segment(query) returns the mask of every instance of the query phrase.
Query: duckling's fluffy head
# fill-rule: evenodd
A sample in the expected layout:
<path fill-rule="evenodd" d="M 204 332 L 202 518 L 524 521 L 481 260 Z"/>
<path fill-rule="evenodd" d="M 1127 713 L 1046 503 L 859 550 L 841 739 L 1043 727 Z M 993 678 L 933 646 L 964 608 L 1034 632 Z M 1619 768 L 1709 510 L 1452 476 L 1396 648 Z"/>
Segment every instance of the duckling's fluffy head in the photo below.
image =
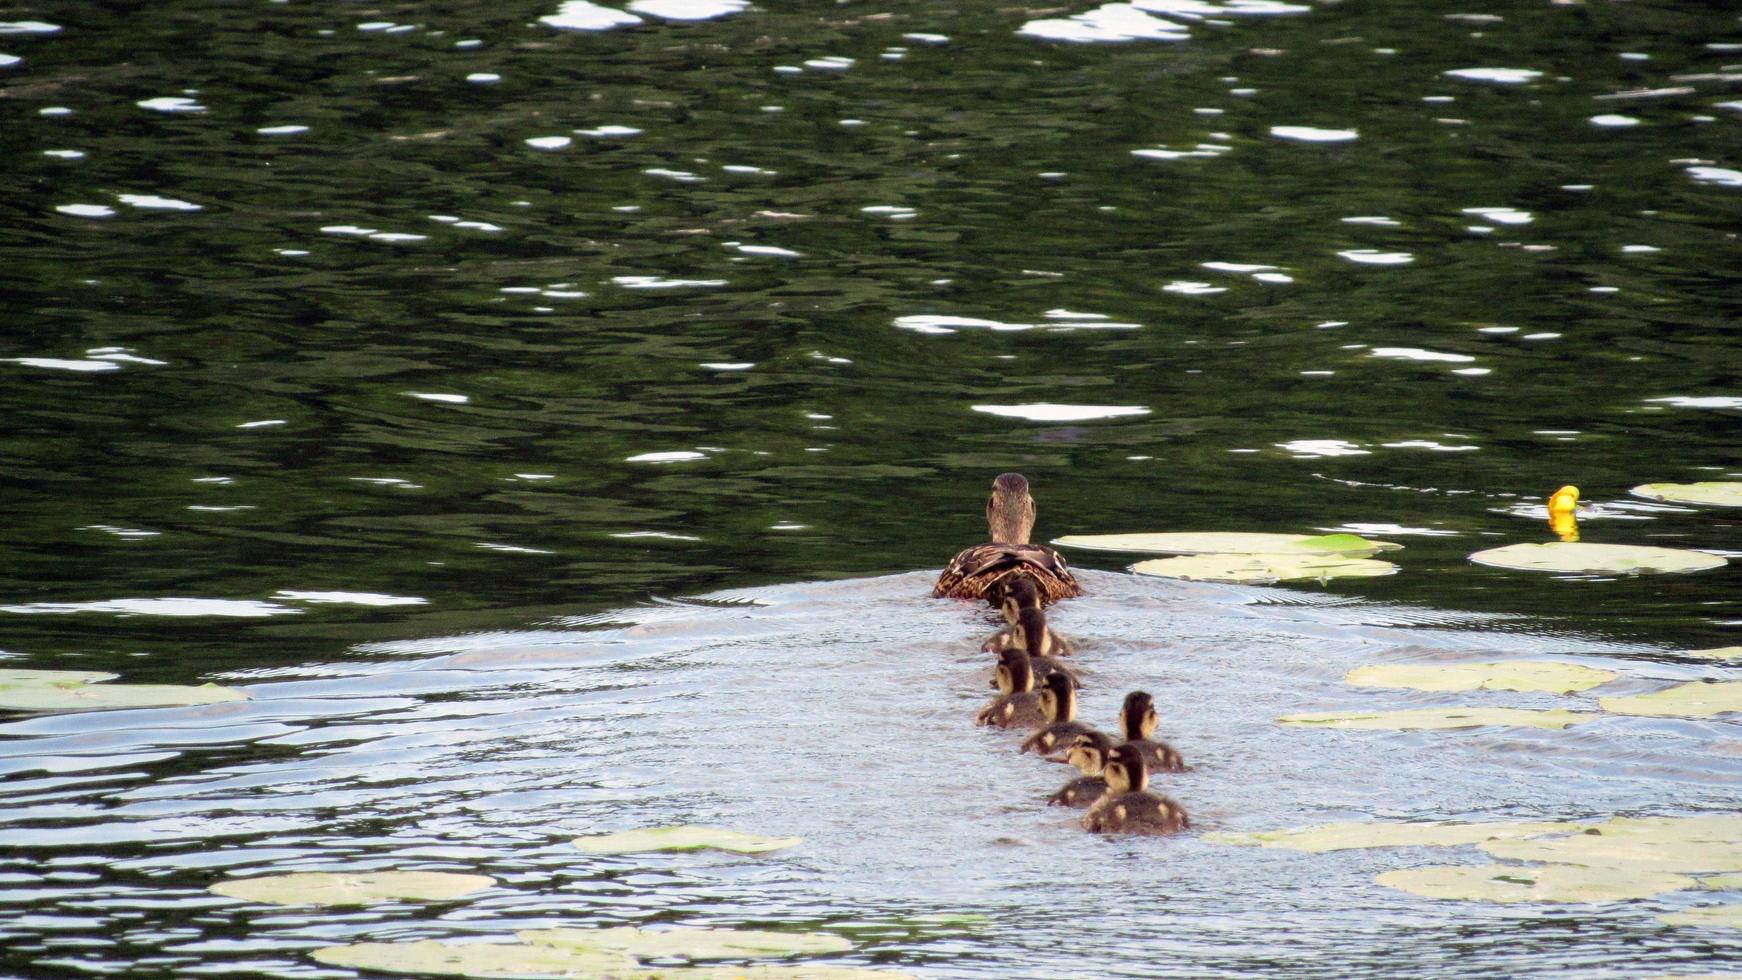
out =
<path fill-rule="evenodd" d="M 1104 776 L 1110 791 L 1116 793 L 1142 791 L 1148 786 L 1147 770 L 1141 750 L 1134 745 L 1125 744 L 1115 747 L 1104 769 Z"/>
<path fill-rule="evenodd" d="M 1158 725 L 1158 720 L 1152 696 L 1144 691 L 1132 691 L 1125 697 L 1120 714 L 1122 731 L 1126 740 L 1133 741 L 1147 739 L 1153 734 Z"/>
<path fill-rule="evenodd" d="M 1094 776 L 1101 773 L 1114 749 L 1114 744 L 1108 736 L 1098 731 L 1089 731 L 1078 735 L 1072 743 L 1067 753 L 1067 761 L 1085 776 Z"/>

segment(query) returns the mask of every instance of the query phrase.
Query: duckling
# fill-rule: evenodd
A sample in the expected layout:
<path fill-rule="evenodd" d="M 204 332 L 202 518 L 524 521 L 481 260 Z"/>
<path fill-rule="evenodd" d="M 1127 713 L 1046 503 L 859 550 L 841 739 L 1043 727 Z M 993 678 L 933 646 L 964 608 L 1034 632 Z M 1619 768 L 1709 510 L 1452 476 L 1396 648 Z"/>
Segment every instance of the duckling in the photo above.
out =
<path fill-rule="evenodd" d="M 1088 726 L 1076 721 L 1076 684 L 1062 673 L 1047 676 L 1045 688 L 1040 691 L 1040 704 L 1050 723 L 1024 741 L 1020 751 L 1046 755 L 1067 746 L 1079 735 L 1092 730 Z"/>
<path fill-rule="evenodd" d="M 1132 691 L 1125 697 L 1120 714 L 1121 731 L 1126 743 L 1142 751 L 1149 772 L 1184 772 L 1186 768 L 1180 753 L 1167 743 L 1150 739 L 1159 724 L 1152 696 L 1142 691 Z"/>
<path fill-rule="evenodd" d="M 1000 653 L 1000 662 L 996 670 L 1000 694 L 985 705 L 976 717 L 976 724 L 1005 728 L 1039 728 L 1046 724 L 1047 720 L 1042 710 L 1040 695 L 1033 690 L 1033 675 L 1026 654 L 1020 649 L 1009 649 Z"/>
<path fill-rule="evenodd" d="M 1034 619 L 1039 619 L 1038 632 L 1032 633 L 1020 622 L 989 637 L 982 645 L 983 652 L 1000 653 L 1006 649 L 1024 649 L 1028 654 L 1031 668 L 1034 673 L 1037 685 L 1044 684 L 1046 678 L 1054 673 L 1061 673 L 1071 678 L 1074 682 L 1078 680 L 1076 673 L 1055 657 L 1043 651 L 1056 647 L 1050 647 L 1047 641 L 1048 632 L 1044 624 L 1044 615 L 1037 609 L 1027 609 L 1022 612 L 1032 626 Z M 1040 636 L 1041 642 L 1033 642 L 1030 636 Z"/>
<path fill-rule="evenodd" d="M 1006 622 L 1013 627 L 1021 623 L 1024 611 L 1030 609 L 1040 610 L 1043 604 L 1033 579 L 1027 576 L 1016 576 L 1011 579 L 1002 599 L 1000 611 Z M 1074 647 L 1068 640 L 1049 627 L 1044 630 L 1044 639 L 1040 655 L 1064 657 L 1074 654 Z M 1029 627 L 1034 627 L 1033 617 L 1031 613 Z M 1043 612 L 1039 623 L 1046 624 Z M 1030 650 L 1031 658 L 1037 654 Z"/>
<path fill-rule="evenodd" d="M 1037 511 L 1025 477 L 1016 473 L 1005 473 L 995 479 L 986 510 L 991 541 L 965 549 L 953 557 L 934 585 L 933 597 L 983 599 L 1000 606 L 1007 589 L 1018 579 L 1031 580 L 1042 604 L 1083 594 L 1063 557 L 1050 547 L 1028 543 Z"/>
<path fill-rule="evenodd" d="M 1175 800 L 1147 791 L 1148 775 L 1142 751 L 1126 743 L 1115 748 L 1102 773 L 1108 788 L 1081 819 L 1083 827 L 1091 832 L 1155 835 L 1175 834 L 1190 827 L 1186 811 Z"/>
<path fill-rule="evenodd" d="M 1048 804 L 1076 808 L 1090 807 L 1100 798 L 1108 786 L 1101 773 L 1114 748 L 1112 740 L 1100 731 L 1090 731 L 1079 734 L 1071 744 L 1065 759 L 1082 774 L 1068 782 L 1048 800 Z"/>

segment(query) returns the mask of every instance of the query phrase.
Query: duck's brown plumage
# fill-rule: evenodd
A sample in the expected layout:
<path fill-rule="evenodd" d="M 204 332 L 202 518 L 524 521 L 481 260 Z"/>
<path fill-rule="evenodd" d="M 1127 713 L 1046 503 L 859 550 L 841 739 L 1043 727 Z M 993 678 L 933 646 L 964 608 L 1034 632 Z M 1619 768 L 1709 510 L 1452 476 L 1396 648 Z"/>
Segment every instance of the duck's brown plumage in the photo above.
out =
<path fill-rule="evenodd" d="M 1021 474 L 1007 473 L 996 478 L 986 507 L 990 541 L 962 550 L 953 557 L 934 586 L 933 597 L 982 599 L 999 605 L 1014 578 L 1026 577 L 1033 581 L 1043 604 L 1083 594 L 1063 557 L 1049 547 L 1028 543 L 1035 517 L 1035 506 L 1026 480 Z"/>
<path fill-rule="evenodd" d="M 1027 656 L 1019 648 L 1002 651 L 996 673 L 1000 694 L 985 705 L 976 716 L 976 724 L 1003 728 L 1038 728 L 1048 724 L 1040 696 L 1033 688 L 1033 676 Z"/>
<path fill-rule="evenodd" d="M 1090 731 L 1078 735 L 1070 746 L 1065 759 L 1078 770 L 1080 775 L 1072 779 L 1048 799 L 1048 804 L 1082 809 L 1092 806 L 1106 792 L 1107 784 L 1101 773 L 1115 746 L 1107 736 L 1097 731 Z"/>

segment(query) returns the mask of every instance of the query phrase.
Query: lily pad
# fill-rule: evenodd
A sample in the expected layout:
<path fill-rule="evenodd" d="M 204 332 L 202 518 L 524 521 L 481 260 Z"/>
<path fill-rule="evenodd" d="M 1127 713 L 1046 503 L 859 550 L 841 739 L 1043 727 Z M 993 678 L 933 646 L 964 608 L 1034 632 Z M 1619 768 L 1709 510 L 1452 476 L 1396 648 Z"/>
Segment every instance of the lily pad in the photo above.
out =
<path fill-rule="evenodd" d="M 1658 917 L 1664 924 L 1683 926 L 1708 926 L 1734 928 L 1742 928 L 1742 904 L 1732 904 L 1691 909 L 1681 912 L 1668 914 Z"/>
<path fill-rule="evenodd" d="M 644 828 L 616 833 L 581 837 L 574 841 L 575 846 L 589 853 L 614 854 L 650 851 L 690 851 L 706 849 L 716 849 L 748 854 L 757 854 L 794 846 L 802 842 L 800 837 L 768 837 L 734 830 L 702 826 L 681 825 L 668 827 Z"/>
<path fill-rule="evenodd" d="M 1669 483 L 1653 483 L 1633 487 L 1630 492 L 1635 495 L 1650 499 L 1675 502 L 1727 506 L 1742 506 L 1742 482 L 1730 481 L 1706 481 L 1685 484 Z"/>
<path fill-rule="evenodd" d="M 553 946 L 571 950 L 616 952 L 643 958 L 683 957 L 690 959 L 732 959 L 762 956 L 784 956 L 840 952 L 852 949 L 853 943 L 839 936 L 810 933 L 692 928 L 645 930 L 632 927 L 585 929 L 566 928 L 522 931 L 517 935 L 524 941 L 543 946 Z"/>
<path fill-rule="evenodd" d="M 1514 860 L 1548 862 L 1596 868 L 1621 868 L 1672 873 L 1723 872 L 1742 871 L 1742 841 L 1721 842 L 1684 840 L 1666 840 L 1629 836 L 1615 836 L 1599 833 L 1579 833 L 1568 836 L 1523 840 L 1498 840 L 1484 843 L 1481 849 L 1496 857 Z"/>
<path fill-rule="evenodd" d="M 1506 903 L 1523 902 L 1585 903 L 1625 901 L 1698 886 L 1694 879 L 1677 874 L 1633 869 L 1546 865 L 1532 866 L 1490 864 L 1477 866 L 1438 866 L 1389 871 L 1375 877 L 1378 884 L 1434 899 L 1474 900 Z"/>
<path fill-rule="evenodd" d="M 1729 891 L 1742 890 L 1742 874 L 1726 874 L 1706 877 L 1700 881 L 1703 889 L 1716 891 Z"/>
<path fill-rule="evenodd" d="M 1413 846 L 1454 846 L 1481 843 L 1489 840 L 1537 836 L 1583 829 L 1581 825 L 1551 822 L 1490 821 L 1471 823 L 1443 822 L 1340 822 L 1301 828 L 1246 833 L 1212 832 L 1203 835 L 1204 839 L 1218 843 L 1282 848 L 1315 853 L 1353 849 Z"/>
<path fill-rule="evenodd" d="M 1587 574 L 1608 573 L 1677 573 L 1707 570 L 1725 565 L 1727 560 L 1719 556 L 1697 551 L 1649 546 L 1561 542 L 1515 544 L 1477 552 L 1468 557 L 1476 563 L 1513 569 Z"/>
<path fill-rule="evenodd" d="M 1600 698 L 1599 703 L 1604 710 L 1619 714 L 1666 717 L 1702 718 L 1730 712 L 1742 711 L 1742 682 L 1716 682 L 1694 681 L 1643 695 Z"/>
<path fill-rule="evenodd" d="M 388 871 L 356 874 L 315 872 L 231 879 L 212 885 L 209 890 L 218 895 L 268 904 L 341 906 L 368 905 L 405 900 L 436 901 L 452 900 L 495 885 L 495 879 L 487 876 L 439 872 Z"/>
<path fill-rule="evenodd" d="M 1704 659 L 1721 660 L 1742 659 L 1742 646 L 1727 646 L 1729 647 L 1711 648 L 1697 650 L 1681 651 L 1682 656 Z"/>
<path fill-rule="evenodd" d="M 1356 686 L 1413 689 L 1427 691 L 1465 691 L 1477 689 L 1568 693 L 1586 690 L 1612 680 L 1616 673 L 1567 662 L 1521 660 L 1500 662 L 1453 664 L 1385 664 L 1354 668 L 1345 677 L 1345 682 Z"/>
<path fill-rule="evenodd" d="M 1399 549 L 1403 546 L 1394 543 L 1367 539 L 1354 534 L 1340 533 L 1315 536 L 1258 532 L 1157 532 L 1107 535 L 1067 535 L 1054 540 L 1054 545 L 1092 550 L 1170 554 L 1359 555 Z"/>
<path fill-rule="evenodd" d="M 16 686 L 47 686 L 96 683 L 115 679 L 120 675 L 99 671 L 76 671 L 10 668 L 0 670 L 0 690 Z"/>
<path fill-rule="evenodd" d="M 1289 715 L 1278 719 L 1280 725 L 1317 726 L 1345 729 L 1401 730 L 1473 728 L 1492 725 L 1536 727 L 1550 729 L 1560 729 L 1600 717 L 1599 713 L 1549 709 L 1456 707 L 1364 712 L 1326 712 Z"/>
<path fill-rule="evenodd" d="M 531 976 L 578 977 L 627 975 L 637 967 L 633 959 L 624 955 L 523 944 L 481 943 L 454 944 L 433 940 L 400 943 L 367 943 L 319 948 L 311 954 L 316 961 L 327 965 L 405 975 L 440 975 L 485 978 L 527 977 Z"/>
<path fill-rule="evenodd" d="M 1617 817 L 1596 826 L 1605 836 L 1643 838 L 1658 841 L 1704 841 L 1717 842 L 1742 841 L 1742 813 L 1720 813 L 1686 817 L 1651 817 L 1639 818 Z"/>
<path fill-rule="evenodd" d="M 180 706 L 246 700 L 250 696 L 240 691 L 210 683 L 197 686 L 176 685 L 56 682 L 52 683 L 30 683 L 0 686 L 0 709 L 46 712 Z"/>
<path fill-rule="evenodd" d="M 1333 578 L 1382 576 L 1396 573 L 1398 566 L 1387 561 L 1344 555 L 1233 553 L 1214 553 L 1143 561 L 1132 566 L 1131 570 L 1137 574 L 1193 580 L 1252 584 L 1304 580 L 1325 580 Z"/>

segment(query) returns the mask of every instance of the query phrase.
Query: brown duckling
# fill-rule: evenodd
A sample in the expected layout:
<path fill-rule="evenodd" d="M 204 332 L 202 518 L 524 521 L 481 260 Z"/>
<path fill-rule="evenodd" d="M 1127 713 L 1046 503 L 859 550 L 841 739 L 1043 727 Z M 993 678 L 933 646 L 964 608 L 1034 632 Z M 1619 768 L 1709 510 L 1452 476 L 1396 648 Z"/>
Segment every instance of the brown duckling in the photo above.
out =
<path fill-rule="evenodd" d="M 1039 692 L 1041 707 L 1048 720 L 1048 724 L 1028 738 L 1021 747 L 1021 751 L 1047 755 L 1068 746 L 1077 736 L 1091 730 L 1088 726 L 1075 720 L 1077 702 L 1075 681 L 1063 674 L 1055 673 L 1046 678 L 1045 687 Z"/>
<path fill-rule="evenodd" d="M 1159 723 L 1152 696 L 1142 691 L 1132 691 L 1125 697 L 1120 714 L 1121 731 L 1126 743 L 1142 751 L 1149 772 L 1183 772 L 1187 768 L 1179 752 L 1165 742 L 1151 739 Z"/>
<path fill-rule="evenodd" d="M 1155 835 L 1175 834 L 1190 827 L 1186 811 L 1174 800 L 1148 791 L 1148 774 L 1142 751 L 1128 743 L 1115 748 L 1102 773 L 1108 788 L 1081 819 L 1083 827 L 1091 832 Z"/>
<path fill-rule="evenodd" d="M 1075 681 L 1079 680 L 1075 672 L 1056 657 L 1042 651 L 1053 649 L 1046 641 L 1046 632 L 1039 633 L 1043 640 L 1039 644 L 1029 641 L 1030 633 L 1019 623 L 990 636 L 982 645 L 982 651 L 998 654 L 1007 649 L 1023 649 L 1027 651 L 1037 685 L 1044 684 L 1046 678 L 1054 673 L 1062 673 Z M 1044 618 L 1041 625 L 1044 631 Z"/>
<path fill-rule="evenodd" d="M 1076 808 L 1091 807 L 1105 792 L 1107 785 L 1101 774 L 1114 749 L 1113 740 L 1099 731 L 1090 731 L 1078 734 L 1068 749 L 1066 760 L 1077 769 L 1080 775 L 1066 783 L 1061 789 L 1048 799 L 1048 804 Z"/>
<path fill-rule="evenodd" d="M 1033 675 L 1026 655 L 1020 648 L 1002 651 L 996 673 L 1000 694 L 985 705 L 976 717 L 976 724 L 1005 728 L 1039 728 L 1048 723 L 1042 708 L 1040 695 L 1034 691 Z"/>
<path fill-rule="evenodd" d="M 1000 611 L 1006 622 L 1012 627 L 1023 624 L 1024 613 L 1031 609 L 1039 613 L 1038 618 L 1030 612 L 1027 626 L 1031 631 L 1046 624 L 1042 599 L 1032 578 L 1025 576 L 1017 576 L 1010 581 L 1001 601 Z M 1074 646 L 1066 639 L 1049 627 L 1040 631 L 1043 639 L 1038 655 L 1059 657 L 1070 656 L 1074 653 Z M 1038 653 L 1031 649 L 1031 658 Z"/>
<path fill-rule="evenodd" d="M 933 597 L 984 599 L 999 606 L 1008 588 L 1017 580 L 1027 578 L 1033 583 L 1042 604 L 1083 594 L 1063 557 L 1050 547 L 1028 543 L 1037 512 L 1025 477 L 1016 473 L 1005 473 L 996 478 L 986 508 L 990 541 L 962 550 L 951 559 L 934 586 Z"/>

